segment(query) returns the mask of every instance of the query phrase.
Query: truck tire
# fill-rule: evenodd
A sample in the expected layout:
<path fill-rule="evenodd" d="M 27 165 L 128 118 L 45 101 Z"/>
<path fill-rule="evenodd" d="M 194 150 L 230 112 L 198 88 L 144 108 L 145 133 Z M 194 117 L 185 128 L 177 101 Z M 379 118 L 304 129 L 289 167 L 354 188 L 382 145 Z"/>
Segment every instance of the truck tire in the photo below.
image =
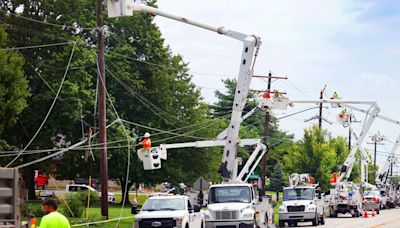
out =
<path fill-rule="evenodd" d="M 319 221 L 318 218 L 317 214 L 315 218 L 312 222 L 312 226 L 318 226 Z"/>
<path fill-rule="evenodd" d="M 324 215 L 322 215 L 320 220 L 320 224 L 323 225 L 325 224 L 325 220 Z"/>
<path fill-rule="evenodd" d="M 377 210 L 377 214 L 380 214 L 380 210 Z"/>
<path fill-rule="evenodd" d="M 284 227 L 285 226 L 285 222 L 280 220 L 279 221 L 279 227 Z"/>

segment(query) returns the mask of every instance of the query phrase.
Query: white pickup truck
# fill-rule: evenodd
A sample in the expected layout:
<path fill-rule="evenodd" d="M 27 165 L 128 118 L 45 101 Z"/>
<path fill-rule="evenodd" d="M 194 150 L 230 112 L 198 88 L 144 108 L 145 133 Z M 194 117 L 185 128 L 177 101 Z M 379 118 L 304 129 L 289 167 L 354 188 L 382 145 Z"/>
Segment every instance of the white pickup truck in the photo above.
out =
<path fill-rule="evenodd" d="M 232 227 L 239 228 L 267 227 L 273 223 L 274 214 L 267 197 L 259 198 L 254 188 L 251 184 L 243 183 L 232 183 L 228 184 L 219 184 L 213 185 L 209 188 L 208 197 L 208 206 L 207 204 L 208 211 L 205 212 L 206 222 L 206 228 Z"/>
<path fill-rule="evenodd" d="M 92 192 L 96 192 L 101 198 L 101 192 L 97 192 L 93 187 L 87 185 L 79 184 L 68 184 L 70 185 L 66 185 L 66 187 L 65 191 L 68 193 L 72 193 L 80 191 L 86 191 L 90 190 Z M 111 203 L 115 203 L 116 199 L 115 194 L 109 192 L 108 195 L 108 202 Z"/>
<path fill-rule="evenodd" d="M 191 203 L 188 196 L 180 195 L 167 195 L 163 196 L 155 196 L 151 197 L 146 201 L 141 210 L 135 217 L 134 224 L 134 228 L 158 228 L 156 227 L 165 228 L 204 228 L 205 224 L 204 216 L 203 212 L 200 212 L 200 207 Z"/>

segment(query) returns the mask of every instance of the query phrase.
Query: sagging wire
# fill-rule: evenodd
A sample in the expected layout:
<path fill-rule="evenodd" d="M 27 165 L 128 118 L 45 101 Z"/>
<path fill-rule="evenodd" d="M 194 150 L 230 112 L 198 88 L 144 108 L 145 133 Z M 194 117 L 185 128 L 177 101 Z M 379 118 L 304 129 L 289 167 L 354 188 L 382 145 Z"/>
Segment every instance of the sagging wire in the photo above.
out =
<path fill-rule="evenodd" d="M 17 160 L 20 156 L 30 145 L 34 140 L 38 134 L 41 130 L 50 114 L 57 100 L 62 88 L 66 78 L 72 59 L 76 45 L 76 43 L 74 43 L 66 69 L 60 85 L 56 95 L 46 115 L 41 124 L 34 135 L 28 143 L 20 153 L 4 167 L 8 168 L 13 162 Z"/>

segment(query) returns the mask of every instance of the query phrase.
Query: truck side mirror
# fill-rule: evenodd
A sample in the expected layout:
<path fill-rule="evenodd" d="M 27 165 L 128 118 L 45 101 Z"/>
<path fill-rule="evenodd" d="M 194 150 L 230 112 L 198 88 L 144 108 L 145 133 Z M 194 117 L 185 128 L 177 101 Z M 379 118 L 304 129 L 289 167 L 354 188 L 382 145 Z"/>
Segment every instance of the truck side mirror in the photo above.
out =
<path fill-rule="evenodd" d="M 194 212 L 200 212 L 201 208 L 199 205 L 194 205 Z"/>

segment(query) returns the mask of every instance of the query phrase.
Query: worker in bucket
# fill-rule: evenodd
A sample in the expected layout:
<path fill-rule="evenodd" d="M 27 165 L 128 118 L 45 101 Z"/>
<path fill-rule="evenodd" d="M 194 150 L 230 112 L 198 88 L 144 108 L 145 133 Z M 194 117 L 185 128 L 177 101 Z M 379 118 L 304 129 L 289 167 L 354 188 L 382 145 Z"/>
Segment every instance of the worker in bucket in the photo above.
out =
<path fill-rule="evenodd" d="M 331 98 L 329 99 L 340 99 L 340 96 L 339 95 L 335 90 Z"/>
<path fill-rule="evenodd" d="M 138 144 L 141 145 L 143 148 L 143 152 L 146 152 L 144 153 L 149 154 L 151 148 L 151 144 L 150 135 L 148 132 L 146 132 L 143 137 L 144 139 Z"/>
<path fill-rule="evenodd" d="M 277 90 L 273 90 L 274 97 L 277 98 L 283 97 L 281 93 Z"/>
<path fill-rule="evenodd" d="M 344 109 L 340 112 L 339 117 L 342 119 L 346 119 L 348 114 L 347 109 Z"/>

